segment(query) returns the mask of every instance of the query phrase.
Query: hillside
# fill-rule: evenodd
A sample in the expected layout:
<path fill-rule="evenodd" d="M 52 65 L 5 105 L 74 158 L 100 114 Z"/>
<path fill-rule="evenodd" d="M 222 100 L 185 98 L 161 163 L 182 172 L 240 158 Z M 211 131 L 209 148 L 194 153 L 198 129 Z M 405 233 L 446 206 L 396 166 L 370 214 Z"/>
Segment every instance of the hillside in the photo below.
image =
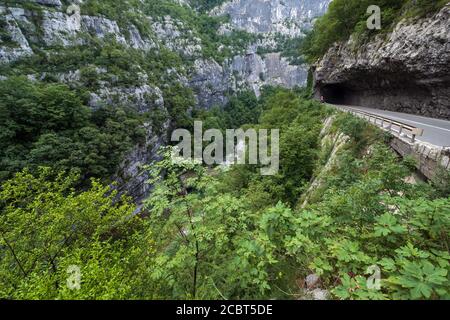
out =
<path fill-rule="evenodd" d="M 258 96 L 263 85 L 301 86 L 306 83 L 307 67 L 303 65 L 290 65 L 288 57 L 282 57 L 283 47 L 271 48 L 274 41 L 279 38 L 290 45 L 298 37 L 300 28 L 309 29 L 311 18 L 322 13 L 328 1 L 316 4 L 306 3 L 308 15 L 293 27 L 285 19 L 296 2 L 265 2 L 250 3 L 261 7 L 261 16 L 249 17 L 270 24 L 272 17 L 266 13 L 284 8 L 277 17 L 280 28 L 275 32 L 248 33 L 234 22 L 242 13 L 234 11 L 210 14 L 194 10 L 201 2 L 149 1 L 83 1 L 79 13 L 68 15 L 69 1 L 51 1 L 6 1 L 0 8 L 2 29 L 0 47 L 0 79 L 7 79 L 5 88 L 18 87 L 10 100 L 14 103 L 23 96 L 32 100 L 53 90 L 58 90 L 61 95 L 72 94 L 78 97 L 76 103 L 84 108 L 83 121 L 75 120 L 74 115 L 67 115 L 53 124 L 51 135 L 29 123 L 21 123 L 20 114 L 11 113 L 12 123 L 5 124 L 11 129 L 3 133 L 1 177 L 8 177 L 25 166 L 56 164 L 56 168 L 65 170 L 75 167 L 87 178 L 117 175 L 122 188 L 139 200 L 149 192 L 144 185 L 147 176 L 140 166 L 155 158 L 158 147 L 167 143 L 167 132 L 174 127 L 191 127 L 193 122 L 186 114 L 194 109 L 209 109 L 226 105 L 232 94 L 250 90 Z M 15 127 L 27 127 L 18 130 L 33 131 L 32 139 L 23 136 Z M 62 109 L 69 107 L 59 100 L 52 102 L 59 104 Z M 111 148 L 108 141 L 116 141 L 117 145 Z M 257 54 L 257 50 L 264 51 L 264 55 Z M 117 127 L 112 133 L 109 126 Z M 55 150 L 50 155 L 48 149 Z M 44 120 L 34 119 L 39 123 Z"/>
<path fill-rule="evenodd" d="M 379 300 L 450 300 L 450 171 L 439 167 L 429 180 L 420 175 L 413 157 L 401 157 L 390 147 L 393 140 L 401 138 L 355 116 L 318 101 L 321 95 L 330 103 L 364 104 L 424 115 L 447 118 L 448 92 L 449 5 L 441 1 L 377 0 L 386 19 L 381 31 L 368 31 L 361 27 L 366 18 L 367 1 L 339 0 L 22 0 L 0 0 L 0 300 L 181 300 Z M 177 157 L 181 145 L 189 150 L 189 157 Z"/>

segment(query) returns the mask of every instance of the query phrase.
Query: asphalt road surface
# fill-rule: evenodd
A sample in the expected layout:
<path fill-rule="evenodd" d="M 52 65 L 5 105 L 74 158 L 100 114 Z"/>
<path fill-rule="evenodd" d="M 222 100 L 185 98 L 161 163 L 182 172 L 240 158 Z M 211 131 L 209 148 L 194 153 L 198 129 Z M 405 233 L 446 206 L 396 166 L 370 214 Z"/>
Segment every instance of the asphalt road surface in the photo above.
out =
<path fill-rule="evenodd" d="M 373 114 L 385 117 L 394 120 L 408 124 L 415 127 L 424 129 L 423 136 L 417 137 L 417 140 L 430 143 L 437 146 L 450 147 L 450 121 L 431 118 L 409 114 L 390 111 L 376 109 L 356 106 L 345 106 L 348 108 L 364 111 Z"/>

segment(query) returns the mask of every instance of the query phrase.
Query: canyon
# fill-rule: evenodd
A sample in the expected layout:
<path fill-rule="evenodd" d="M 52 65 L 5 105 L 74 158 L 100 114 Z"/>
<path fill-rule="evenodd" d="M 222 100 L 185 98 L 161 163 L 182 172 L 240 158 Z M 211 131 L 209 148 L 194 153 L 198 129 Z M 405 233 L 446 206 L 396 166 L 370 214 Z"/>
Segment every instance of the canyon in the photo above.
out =
<path fill-rule="evenodd" d="M 324 96 L 327 101 L 331 103 L 352 105 L 408 113 L 429 117 L 450 120 L 450 6 L 448 5 L 434 15 L 413 21 L 403 20 L 388 34 L 381 34 L 365 43 L 361 44 L 353 38 L 343 43 L 338 43 L 329 50 L 324 57 L 313 66 L 315 81 L 316 97 Z"/>

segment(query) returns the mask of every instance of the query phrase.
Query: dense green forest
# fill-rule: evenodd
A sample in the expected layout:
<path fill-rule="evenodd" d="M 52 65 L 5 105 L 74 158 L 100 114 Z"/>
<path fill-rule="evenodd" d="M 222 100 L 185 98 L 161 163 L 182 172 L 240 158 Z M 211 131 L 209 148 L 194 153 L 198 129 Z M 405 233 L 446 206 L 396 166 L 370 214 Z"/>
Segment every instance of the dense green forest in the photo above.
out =
<path fill-rule="evenodd" d="M 183 22 L 183 28 L 192 32 L 191 36 L 200 38 L 202 42 L 202 48 L 204 56 L 213 58 L 219 62 L 223 62 L 225 58 L 230 57 L 234 53 L 243 51 L 248 45 L 256 40 L 259 36 L 239 30 L 234 30 L 228 35 L 220 35 L 217 31 L 221 24 L 228 21 L 230 17 L 224 16 L 211 16 L 206 12 L 224 0 L 206 1 L 196 0 L 191 2 L 193 7 L 199 9 L 199 12 L 170 0 L 130 1 L 122 2 L 119 6 L 115 0 L 91 0 L 83 4 L 82 11 L 94 15 L 101 14 L 115 21 L 121 22 L 125 24 L 132 22 L 137 26 L 144 35 L 150 32 L 146 16 L 150 16 L 156 19 L 161 19 L 167 16 Z"/>
<path fill-rule="evenodd" d="M 352 34 L 358 41 L 363 42 L 378 33 L 385 33 L 389 31 L 402 19 L 422 17 L 430 13 L 438 10 L 449 2 L 446 0 L 334 0 L 331 4 L 326 14 L 317 20 L 312 31 L 308 35 L 304 41 L 302 47 L 302 51 L 309 62 L 315 62 L 318 58 L 322 57 L 335 42 L 347 40 Z M 382 19 L 381 24 L 382 30 L 367 30 L 366 23 L 368 16 L 367 9 L 370 5 L 378 5 L 382 10 L 381 15 Z"/>
<path fill-rule="evenodd" d="M 281 129 L 281 169 L 276 176 L 262 177 L 254 166 L 236 166 L 227 171 L 205 167 L 194 162 L 172 163 L 169 149 L 162 149 L 163 160 L 148 166 L 155 189 L 145 203 L 145 210 L 138 216 L 132 215 L 135 206 L 125 196 L 118 200 L 115 194 L 95 180 L 82 191 L 77 190 L 81 175 L 70 171 L 60 173 L 45 167 L 33 172 L 26 170 L 2 184 L 0 195 L 0 244 L 3 248 L 0 263 L 0 296 L 4 298 L 58 299 L 188 299 L 274 298 L 293 299 L 301 297 L 303 293 L 298 281 L 313 272 L 321 276 L 323 284 L 338 299 L 449 299 L 448 260 L 450 198 L 447 186 L 436 184 L 410 184 L 404 179 L 410 175 L 413 165 L 409 159 L 401 161 L 385 145 L 387 135 L 351 116 L 337 113 L 322 105 L 304 98 L 298 93 L 282 89 L 268 89 L 259 101 L 244 94 L 221 113 L 215 110 L 197 116 L 211 123 L 220 119 L 228 127 L 227 110 L 235 114 L 247 106 L 260 113 L 257 123 L 245 127 Z M 338 152 L 336 164 L 317 189 L 307 193 L 311 181 L 323 168 L 330 150 L 320 144 L 324 118 L 335 118 L 329 134 L 344 132 L 351 140 Z M 366 288 L 366 267 L 375 264 L 383 269 L 382 290 L 376 291 Z M 69 290 L 66 285 L 67 269 L 71 265 L 81 266 L 82 284 L 80 290 Z M 308 206 L 302 205 L 307 197 Z"/>
<path fill-rule="evenodd" d="M 72 46 L 55 45 L 49 46 L 33 46 L 34 54 L 9 64 L 0 64 L 0 74 L 9 79 L 0 86 L 0 109 L 2 113 L 0 139 L 0 182 L 26 167 L 34 170 L 40 165 L 50 166 L 56 170 L 77 169 L 86 182 L 91 177 L 100 178 L 104 181 L 113 175 L 126 154 L 135 145 L 143 141 L 144 135 L 143 123 L 151 124 L 155 133 L 167 133 L 165 123 L 169 122 L 169 127 L 192 128 L 193 119 L 186 112 L 195 108 L 194 91 L 179 81 L 180 76 L 187 76 L 192 66 L 194 58 L 172 51 L 163 46 L 146 51 L 130 48 L 119 42 L 114 37 L 96 38 L 86 34 L 81 34 L 82 43 L 77 43 Z M 242 31 L 236 31 L 226 36 L 218 35 L 217 30 L 229 17 L 211 17 L 205 13 L 198 13 L 188 7 L 179 5 L 169 0 L 136 1 L 90 0 L 82 3 L 82 13 L 103 16 L 118 22 L 126 30 L 125 26 L 132 23 L 138 28 L 143 37 L 155 38 L 146 15 L 155 20 L 168 16 L 183 22 L 183 26 L 191 37 L 199 37 L 202 42 L 202 58 L 213 58 L 219 62 L 242 50 L 258 37 Z M 126 89 L 148 84 L 157 86 L 161 84 L 164 109 L 154 104 L 155 96 L 145 96 L 145 103 L 152 108 L 144 112 L 134 109 L 122 101 L 115 101 L 114 106 L 107 104 L 94 110 L 88 107 L 90 95 L 106 84 Z M 60 76 L 74 71 L 79 69 L 80 79 L 69 84 L 61 84 Z M 26 7 L 33 9 L 33 18 L 39 26 L 42 18 L 42 7 L 31 3 L 24 3 Z M 23 75 L 43 75 L 38 79 L 28 78 Z M 177 71 L 169 74 L 167 70 Z"/>

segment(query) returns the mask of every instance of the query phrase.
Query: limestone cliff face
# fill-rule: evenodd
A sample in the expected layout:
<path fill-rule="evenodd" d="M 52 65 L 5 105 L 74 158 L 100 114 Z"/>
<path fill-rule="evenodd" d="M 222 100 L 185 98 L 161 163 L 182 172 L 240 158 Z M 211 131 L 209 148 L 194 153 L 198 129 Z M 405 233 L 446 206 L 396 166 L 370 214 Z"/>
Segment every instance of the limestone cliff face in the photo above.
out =
<path fill-rule="evenodd" d="M 19 59 L 23 57 L 29 56 L 33 54 L 31 47 L 27 39 L 20 28 L 16 19 L 22 19 L 23 13 L 24 11 L 20 8 L 15 8 L 11 10 L 5 7 L 0 7 L 0 15 L 2 18 L 1 23 L 2 31 L 9 36 L 11 45 L 7 46 L 4 40 L 0 43 L 0 63 L 9 63 Z"/>
<path fill-rule="evenodd" d="M 145 51 L 158 46 L 151 38 L 144 38 L 134 25 L 130 24 L 126 30 L 121 30 L 116 22 L 103 17 L 81 15 L 79 23 L 74 15 L 70 15 L 61 9 L 61 3 L 57 0 L 35 0 L 34 2 L 44 5 L 40 11 L 38 22 L 36 20 L 37 12 L 20 7 L 6 7 L 0 6 L 0 21 L 9 37 L 8 42 L 0 41 L 0 63 L 11 63 L 34 54 L 32 47 L 43 48 L 58 46 L 68 47 L 78 44 L 84 44 L 81 35 L 86 34 L 94 38 L 103 39 L 107 37 L 112 37 L 119 43 L 127 47 Z M 133 88 L 126 88 L 116 87 L 114 81 L 108 82 L 103 82 L 97 92 L 92 92 L 91 107 L 95 108 L 102 103 L 112 102 L 112 96 L 118 96 L 121 101 L 133 101 L 137 108 L 142 112 L 148 111 L 155 106 L 162 106 L 161 99 L 161 90 L 154 86 L 149 86 L 146 80 L 147 76 L 142 74 L 140 84 Z M 71 70 L 64 74 L 51 74 L 62 82 L 75 85 L 80 81 L 80 70 Z M 27 75 L 34 79 L 44 78 L 48 73 Z M 107 74 L 109 70 L 97 68 L 95 72 Z M 156 98 L 152 101 L 146 98 L 151 96 Z"/>
<path fill-rule="evenodd" d="M 253 89 L 257 96 L 259 95 L 261 87 L 265 85 L 282 86 L 289 88 L 292 88 L 296 86 L 303 86 L 307 80 L 307 67 L 303 65 L 291 65 L 286 58 L 282 57 L 280 53 L 269 53 L 261 56 L 254 52 L 250 51 L 247 55 L 234 57 L 230 66 L 232 73 L 238 75 L 235 79 L 234 85 L 237 87 L 248 86 Z"/>
<path fill-rule="evenodd" d="M 396 26 L 392 33 L 385 37 L 380 36 L 366 44 L 357 45 L 352 39 L 345 43 L 335 45 L 328 52 L 314 67 L 315 71 L 316 96 L 324 95 L 328 102 L 344 104 L 359 105 L 446 119 L 450 119 L 450 3 L 438 13 L 430 17 L 414 21 L 403 21 Z"/>
<path fill-rule="evenodd" d="M 38 0 L 8 1 L 0 0 L 0 64 L 11 64 L 34 55 L 49 51 L 53 54 L 58 54 L 58 50 L 68 49 L 76 45 L 85 45 L 89 43 L 86 39 L 105 40 L 112 39 L 126 48 L 148 52 L 168 50 L 177 54 L 185 61 L 192 62 L 192 66 L 182 66 L 178 69 L 168 68 L 164 76 L 192 88 L 200 107 L 207 109 L 217 105 L 222 106 L 226 103 L 229 95 L 245 89 L 252 89 L 258 95 L 263 85 L 278 85 L 288 87 L 301 86 L 306 83 L 307 73 L 306 66 L 291 65 L 278 51 L 262 55 L 257 54 L 258 48 L 276 48 L 278 36 L 293 38 L 302 36 L 304 31 L 310 27 L 313 19 L 323 13 L 331 0 L 252 0 L 226 1 L 223 6 L 213 10 L 212 15 L 230 14 L 230 24 L 223 25 L 218 33 L 227 33 L 234 29 L 241 29 L 260 34 L 260 40 L 220 63 L 204 55 L 204 45 L 198 35 L 187 27 L 187 23 L 171 16 L 157 17 L 147 16 L 133 8 L 150 28 L 146 33 L 131 21 L 127 23 L 115 21 L 104 16 L 88 15 L 81 10 L 79 18 L 67 10 L 70 4 L 80 4 L 80 0 Z M 165 80 L 149 82 L 151 75 L 142 71 L 135 74 L 136 78 L 132 84 L 122 85 L 106 66 L 89 65 L 91 72 L 95 72 L 102 79 L 90 90 L 89 106 L 94 109 L 102 106 L 119 104 L 134 107 L 138 112 L 150 113 L 156 109 L 167 115 L 163 93 Z M 146 143 L 136 146 L 124 161 L 116 174 L 122 188 L 139 200 L 149 191 L 141 167 L 156 157 L 156 149 L 168 141 L 164 134 L 156 134 L 154 129 L 148 126 Z M 84 87 L 80 66 L 69 66 L 67 70 L 57 72 L 50 68 L 26 76 L 35 81 L 51 78 L 75 88 Z M 173 0 L 177 5 L 189 6 L 189 0 Z M 171 119 L 167 119 L 163 129 L 168 128 Z M 0 82 L 6 75 L 0 74 Z M 32 6 L 24 4 L 32 2 Z"/>
<path fill-rule="evenodd" d="M 225 104 L 228 100 L 227 95 L 245 89 L 249 89 L 254 91 L 257 97 L 260 95 L 261 88 L 266 85 L 280 86 L 290 88 L 306 85 L 308 69 L 306 65 L 291 65 L 287 59 L 281 56 L 280 52 L 269 53 L 262 56 L 253 51 L 249 50 L 246 55 L 237 55 L 226 61 L 222 66 L 213 60 L 197 59 L 194 66 L 195 72 L 189 81 L 190 86 L 195 89 L 198 105 L 207 108 L 216 105 L 220 106 Z"/>
<path fill-rule="evenodd" d="M 296 37 L 304 35 L 305 30 L 309 29 L 312 25 L 312 21 L 325 13 L 331 0 L 235 0 L 226 2 L 221 6 L 213 10 L 210 14 L 219 15 L 229 14 L 231 21 L 231 26 L 252 33 L 258 33 L 268 35 L 272 35 L 278 33 L 292 37 Z"/>
<path fill-rule="evenodd" d="M 335 132 L 332 128 L 334 122 L 337 116 L 333 115 L 325 119 L 320 135 L 321 152 L 327 156 L 322 167 L 317 171 L 316 175 L 311 182 L 308 188 L 300 200 L 299 204 L 303 209 L 310 204 L 315 198 L 323 192 L 322 188 L 328 176 L 332 176 L 332 170 L 335 169 L 338 164 L 339 159 L 338 158 L 339 154 L 349 145 L 350 137 L 339 131 Z"/>

